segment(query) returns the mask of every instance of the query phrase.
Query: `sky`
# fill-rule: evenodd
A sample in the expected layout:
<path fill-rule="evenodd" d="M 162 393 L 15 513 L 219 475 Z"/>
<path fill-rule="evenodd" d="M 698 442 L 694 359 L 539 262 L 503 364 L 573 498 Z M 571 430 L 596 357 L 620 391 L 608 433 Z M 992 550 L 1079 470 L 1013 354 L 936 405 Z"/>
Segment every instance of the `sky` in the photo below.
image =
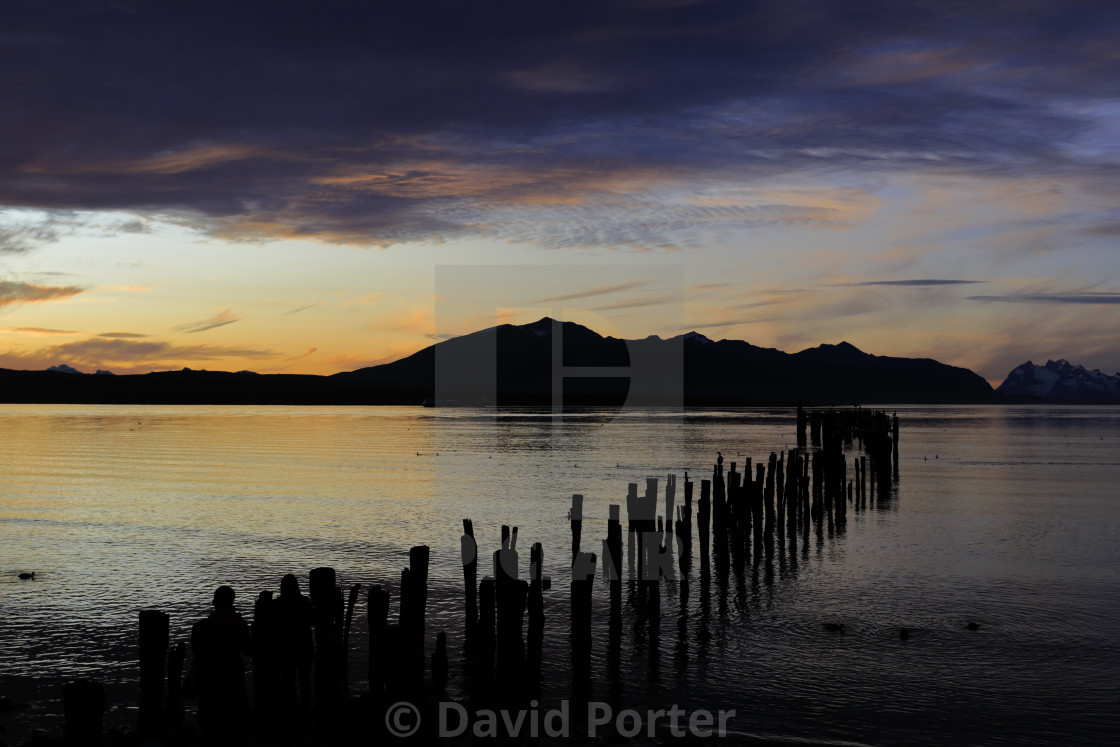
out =
<path fill-rule="evenodd" d="M 1120 11 L 1115 2 L 597 0 L 141 1 L 12 0 L 0 7 L 0 368 L 39 369 L 58 364 L 130 374 L 181 368 L 327 374 L 395 360 L 452 334 L 559 314 L 616 337 L 674 336 L 690 330 L 789 351 L 845 340 L 876 355 L 927 357 L 971 368 L 996 385 L 1018 363 L 1062 358 L 1110 373 L 1120 370 Z"/>

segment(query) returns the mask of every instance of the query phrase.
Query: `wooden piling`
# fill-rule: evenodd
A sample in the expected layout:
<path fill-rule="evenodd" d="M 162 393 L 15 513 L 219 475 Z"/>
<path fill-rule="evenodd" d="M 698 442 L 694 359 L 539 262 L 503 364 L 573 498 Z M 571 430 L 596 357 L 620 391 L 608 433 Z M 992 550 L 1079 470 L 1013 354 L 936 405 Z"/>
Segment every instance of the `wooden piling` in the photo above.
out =
<path fill-rule="evenodd" d="M 590 694 L 591 672 L 590 664 L 592 644 L 591 630 L 592 610 L 592 593 L 595 571 L 596 555 L 592 553 L 580 552 L 576 558 L 571 570 L 570 605 L 570 636 L 572 649 L 572 674 L 573 678 L 572 695 L 577 702 L 587 700 Z"/>
<path fill-rule="evenodd" d="M 604 543 L 605 548 L 604 561 L 604 571 L 609 581 L 620 581 L 622 577 L 622 544 L 620 514 L 620 506 L 616 504 L 609 504 L 608 509 L 608 535 Z"/>
<path fill-rule="evenodd" d="M 711 504 L 711 480 L 701 480 L 701 494 L 698 502 L 697 515 L 698 536 L 700 545 L 701 565 L 701 571 L 704 576 L 708 575 L 710 566 L 709 543 Z"/>
<path fill-rule="evenodd" d="M 543 546 L 539 543 L 534 543 L 531 548 L 530 563 L 530 577 L 527 601 L 528 619 L 528 638 L 526 656 L 526 673 L 533 683 L 539 682 L 543 653 L 544 625 L 545 621 L 543 601 L 544 582 L 543 569 Z"/>
<path fill-rule="evenodd" d="M 139 659 L 140 671 L 139 732 L 150 735 L 161 733 L 164 727 L 165 667 L 169 642 L 169 614 L 156 610 L 142 610 L 139 614 Z"/>
<path fill-rule="evenodd" d="M 177 728 L 182 725 L 184 718 L 183 695 L 183 677 L 186 648 L 184 641 L 178 641 L 171 648 L 168 656 L 167 675 L 167 691 L 165 707 L 165 717 L 166 725 L 172 728 Z"/>
<path fill-rule="evenodd" d="M 312 603 L 315 635 L 314 684 L 316 703 L 320 705 L 335 703 L 342 699 L 344 693 L 341 666 L 341 632 L 343 612 L 341 590 L 336 584 L 335 570 L 330 567 L 321 567 L 310 570 L 309 578 L 309 595 Z"/>
<path fill-rule="evenodd" d="M 580 550 L 582 528 L 583 510 L 583 496 L 579 494 L 573 494 L 570 515 L 572 538 L 572 557 L 574 562 Z"/>
<path fill-rule="evenodd" d="M 473 521 L 466 517 L 463 521 L 463 534 L 461 538 L 461 561 L 463 566 L 465 601 L 465 632 L 468 640 L 472 634 L 478 618 L 477 585 L 477 561 L 478 551 L 473 529 Z"/>

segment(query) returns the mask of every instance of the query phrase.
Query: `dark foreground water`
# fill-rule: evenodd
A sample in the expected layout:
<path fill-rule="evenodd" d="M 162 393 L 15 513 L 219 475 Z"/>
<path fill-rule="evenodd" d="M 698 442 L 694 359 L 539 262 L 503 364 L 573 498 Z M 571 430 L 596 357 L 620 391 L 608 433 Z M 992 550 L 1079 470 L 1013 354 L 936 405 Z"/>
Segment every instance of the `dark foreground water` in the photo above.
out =
<path fill-rule="evenodd" d="M 334 565 L 341 584 L 396 584 L 412 544 L 432 546 L 429 636 L 444 628 L 452 639 L 452 690 L 460 686 L 461 609 L 460 519 L 471 517 L 484 555 L 497 547 L 501 523 L 519 525 L 522 574 L 527 574 L 529 544 L 541 541 L 554 588 L 546 594 L 545 699 L 566 697 L 571 685 L 567 632 L 570 495 L 585 495 L 584 547 L 605 538 L 608 503 L 625 503 L 627 483 L 676 473 L 680 504 L 684 473 L 708 478 L 717 448 L 730 463 L 794 446 L 794 414 L 784 410 L 588 413 L 555 418 L 544 412 L 372 408 L 0 406 L 0 693 L 30 705 L 19 712 L 19 728 L 57 726 L 62 683 L 79 675 L 107 681 L 115 720 L 129 722 L 137 683 L 135 633 L 138 610 L 157 607 L 172 614 L 173 641 L 207 612 L 216 585 L 234 585 L 245 613 L 259 590 L 278 589 L 281 576 L 320 566 Z M 743 734 L 867 744 L 1106 744 L 1120 739 L 1120 408 L 1078 408 L 898 407 L 902 428 L 899 480 L 892 498 L 847 515 L 846 527 L 818 532 L 705 587 L 694 561 L 687 592 L 665 587 L 660 636 L 651 636 L 624 601 L 623 653 L 617 670 L 607 660 L 606 585 L 597 583 L 593 688 L 604 699 L 614 677 L 633 706 L 737 709 L 730 729 Z M 351 690 L 360 690 L 366 645 L 364 609 L 359 605 L 351 662 Z M 823 630 L 832 621 L 846 624 L 843 636 Z M 36 571 L 35 581 L 19 581 L 19 571 Z"/>

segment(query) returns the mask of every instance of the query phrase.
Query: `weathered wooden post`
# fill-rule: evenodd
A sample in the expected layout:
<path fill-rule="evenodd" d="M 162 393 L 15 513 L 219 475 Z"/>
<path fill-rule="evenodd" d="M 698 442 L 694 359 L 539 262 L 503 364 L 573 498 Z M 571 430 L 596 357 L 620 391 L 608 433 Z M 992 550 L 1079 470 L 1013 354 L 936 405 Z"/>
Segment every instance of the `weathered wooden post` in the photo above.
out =
<path fill-rule="evenodd" d="M 528 593 L 528 584 L 519 579 L 518 556 L 516 549 L 516 528 L 512 535 L 504 535 L 503 547 L 493 554 L 493 574 L 496 586 L 497 619 L 496 658 L 498 681 L 508 691 L 516 691 L 522 680 L 525 656 L 522 635 L 524 611 Z"/>
<path fill-rule="evenodd" d="M 344 694 L 340 670 L 342 611 L 341 589 L 336 585 L 335 569 L 331 567 L 321 567 L 310 570 L 309 578 L 309 595 L 312 602 L 315 636 L 314 684 L 316 703 L 322 705 L 338 702 Z"/>
<path fill-rule="evenodd" d="M 899 436 L 899 420 L 896 412 L 893 416 L 892 427 L 892 453 L 893 475 L 897 480 L 898 474 L 898 470 L 899 454 L 898 450 Z"/>
<path fill-rule="evenodd" d="M 479 615 L 477 627 L 477 636 L 478 641 L 477 652 L 479 660 L 489 667 L 493 665 L 496 636 L 496 586 L 495 579 L 491 576 L 485 576 L 479 584 Z"/>
<path fill-rule="evenodd" d="M 765 519 L 765 530 L 767 534 L 773 534 L 776 517 L 775 499 L 777 464 L 777 454 L 771 451 L 765 473 L 764 497 Z"/>
<path fill-rule="evenodd" d="M 596 555 L 592 553 L 579 552 L 571 568 L 571 601 L 570 634 L 572 646 L 573 668 L 573 695 L 576 700 L 587 700 L 590 688 L 590 665 L 591 645 L 592 593 L 596 561 Z"/>
<path fill-rule="evenodd" d="M 164 725 L 165 667 L 169 642 L 169 614 L 156 610 L 142 610 L 139 614 L 139 653 L 140 675 L 139 731 L 147 735 L 161 733 Z"/>
<path fill-rule="evenodd" d="M 805 412 L 801 403 L 798 403 L 796 415 L 796 435 L 797 445 L 799 449 L 803 449 L 807 447 L 806 430 L 807 420 Z"/>
<path fill-rule="evenodd" d="M 413 546 L 409 552 L 409 568 L 403 569 L 401 578 L 399 627 L 402 640 L 404 663 L 404 682 L 410 688 L 418 687 L 423 683 L 425 666 L 424 647 L 425 619 L 428 588 L 429 546 Z"/>
<path fill-rule="evenodd" d="M 665 511 L 664 515 L 665 521 L 665 532 L 671 532 L 674 515 L 674 511 L 676 484 L 676 474 L 667 474 L 665 493 Z"/>
<path fill-rule="evenodd" d="M 168 658 L 168 683 L 165 710 L 166 722 L 169 727 L 177 728 L 182 725 L 184 718 L 183 697 L 182 688 L 186 646 L 183 641 L 178 641 L 171 648 Z"/>
<path fill-rule="evenodd" d="M 698 503 L 697 516 L 701 561 L 701 572 L 703 576 L 708 576 L 710 572 L 709 539 L 711 506 L 711 480 L 701 480 L 701 493 Z"/>
<path fill-rule="evenodd" d="M 763 552 L 764 528 L 764 504 L 765 464 L 755 465 L 756 476 L 751 487 L 751 504 L 753 539 L 753 553 L 757 557 Z"/>
<path fill-rule="evenodd" d="M 573 494 L 570 515 L 572 538 L 572 553 L 573 563 L 580 550 L 582 528 L 583 508 L 583 496 L 579 494 Z"/>
<path fill-rule="evenodd" d="M 478 552 L 473 530 L 473 521 L 466 517 L 463 521 L 463 529 L 464 533 L 461 537 L 461 559 L 463 567 L 465 594 L 465 633 L 468 639 L 472 636 L 478 617 L 477 586 L 477 560 Z"/>
<path fill-rule="evenodd" d="M 608 509 L 608 529 L 607 538 L 604 542 L 605 551 L 604 558 L 604 571 L 609 581 L 620 581 L 622 577 L 622 544 L 620 514 L 620 506 L 616 504 L 609 504 Z"/>
<path fill-rule="evenodd" d="M 255 602 L 253 620 L 251 625 L 252 685 L 253 692 L 252 703 L 258 723 L 268 724 L 273 722 L 277 705 L 279 676 L 278 647 L 278 631 L 273 612 L 273 596 L 271 591 L 261 591 Z"/>
<path fill-rule="evenodd" d="M 527 670 L 534 683 L 539 681 L 543 652 L 544 623 L 543 592 L 546 580 L 543 574 L 543 547 L 541 543 L 535 543 L 531 546 L 530 563 L 530 581 L 527 600 L 528 616 L 528 647 L 526 657 Z"/>
<path fill-rule="evenodd" d="M 350 589 L 347 604 L 344 627 L 343 629 L 341 651 L 341 673 L 342 685 L 344 692 L 348 680 L 349 662 L 349 644 L 350 634 L 354 612 L 357 601 L 361 588 L 361 584 L 353 584 Z"/>

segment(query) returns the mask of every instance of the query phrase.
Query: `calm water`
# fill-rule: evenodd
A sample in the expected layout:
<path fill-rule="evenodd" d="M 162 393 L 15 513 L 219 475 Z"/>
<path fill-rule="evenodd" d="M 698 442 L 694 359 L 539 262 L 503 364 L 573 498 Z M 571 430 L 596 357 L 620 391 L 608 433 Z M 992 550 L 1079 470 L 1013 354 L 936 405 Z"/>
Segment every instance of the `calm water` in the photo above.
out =
<path fill-rule="evenodd" d="M 519 525 L 524 575 L 529 545 L 540 540 L 555 588 L 546 594 L 546 696 L 565 697 L 570 686 L 567 635 L 567 510 L 572 492 L 585 495 L 584 547 L 606 536 L 607 504 L 624 503 L 627 483 L 687 470 L 696 481 L 709 474 L 716 450 L 739 463 L 794 445 L 793 414 L 785 409 L 613 414 L 589 412 L 560 419 L 534 412 L 369 408 L 0 406 L 0 692 L 33 703 L 24 720 L 48 727 L 56 724 L 63 681 L 90 675 L 109 682 L 111 704 L 135 700 L 137 610 L 156 607 L 171 613 L 174 639 L 207 611 L 214 586 L 234 585 L 244 612 L 260 589 L 277 589 L 281 576 L 320 565 L 335 566 L 341 584 L 397 583 L 411 544 L 432 546 L 430 633 L 447 628 L 457 658 L 461 611 L 460 519 L 470 516 L 485 554 L 496 548 L 501 523 Z M 666 588 L 660 637 L 650 638 L 624 603 L 622 695 L 632 705 L 736 708 L 732 729 L 747 734 L 880 745 L 1113 743 L 1120 733 L 1120 452 L 1120 408 L 921 408 L 898 408 L 902 424 L 900 480 L 892 500 L 848 516 L 846 529 L 817 535 L 705 590 L 694 572 L 688 595 Z M 606 620 L 596 619 L 595 693 L 607 697 Z M 352 661 L 352 686 L 360 688 L 366 642 L 364 611 L 359 607 Z M 844 621 L 845 635 L 824 632 L 825 621 Z M 597 584 L 596 609 L 606 611 L 606 585 Z M 17 580 L 24 569 L 37 572 L 33 582 Z M 914 632 L 906 643 L 897 638 L 902 625 Z"/>

